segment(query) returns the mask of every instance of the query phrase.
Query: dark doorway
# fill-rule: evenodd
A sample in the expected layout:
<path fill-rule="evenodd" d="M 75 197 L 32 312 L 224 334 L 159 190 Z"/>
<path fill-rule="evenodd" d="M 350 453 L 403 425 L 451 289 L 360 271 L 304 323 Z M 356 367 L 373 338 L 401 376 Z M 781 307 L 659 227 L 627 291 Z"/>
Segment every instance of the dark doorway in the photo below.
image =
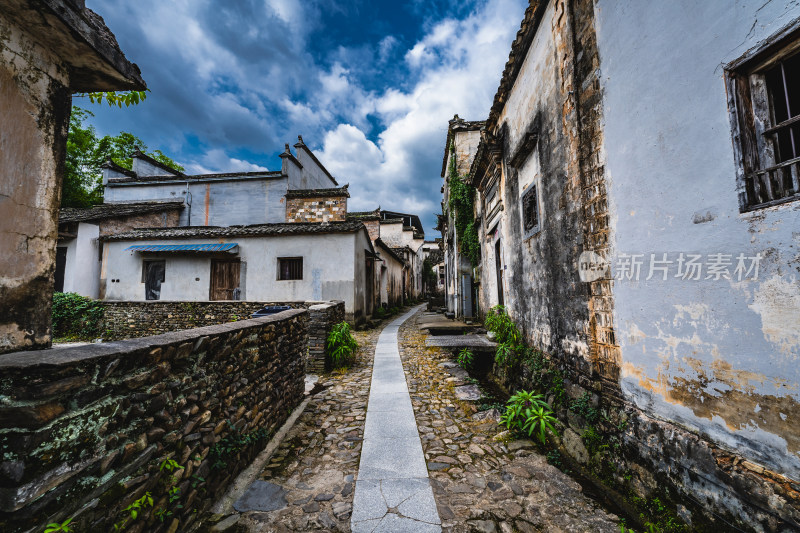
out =
<path fill-rule="evenodd" d="M 211 265 L 210 300 L 236 300 L 235 293 L 239 287 L 240 281 L 240 260 L 212 260 Z"/>
<path fill-rule="evenodd" d="M 55 271 L 55 286 L 54 288 L 55 292 L 63 292 L 65 271 L 67 252 L 67 247 L 57 247 Z"/>
<path fill-rule="evenodd" d="M 161 285 L 165 280 L 165 260 L 149 260 L 143 262 L 143 279 L 145 286 L 146 300 L 160 300 Z"/>
<path fill-rule="evenodd" d="M 498 300 L 498 305 L 504 305 L 504 289 L 503 276 L 502 253 L 502 247 L 501 240 L 497 239 L 495 246 L 496 271 Z"/>
<path fill-rule="evenodd" d="M 365 296 L 366 304 L 365 308 L 367 317 L 373 313 L 374 309 L 374 259 L 368 256 L 365 260 L 365 277 L 366 285 Z"/>

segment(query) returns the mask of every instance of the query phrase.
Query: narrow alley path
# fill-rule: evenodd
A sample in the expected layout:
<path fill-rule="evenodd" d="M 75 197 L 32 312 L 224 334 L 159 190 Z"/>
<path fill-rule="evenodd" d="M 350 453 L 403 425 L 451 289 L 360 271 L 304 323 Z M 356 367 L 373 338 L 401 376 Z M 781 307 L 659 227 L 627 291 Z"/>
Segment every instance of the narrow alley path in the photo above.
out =
<path fill-rule="evenodd" d="M 374 331 L 354 332 L 362 350 L 350 371 L 323 376 L 307 407 L 247 494 L 236 503 L 238 523 L 226 531 L 271 532 L 306 531 L 360 531 L 529 532 L 619 532 L 618 519 L 582 492 L 577 482 L 550 464 L 529 441 L 495 440 L 502 429 L 487 411 L 476 412 L 483 401 L 459 401 L 454 388 L 469 383 L 468 378 L 454 366 L 448 351 L 425 346 L 425 337 L 416 325 L 421 313 L 411 312 Z"/>
<path fill-rule="evenodd" d="M 351 523 L 353 533 L 441 532 L 439 516 L 428 478 L 428 473 L 398 347 L 398 331 L 401 325 L 415 314 L 420 308 L 416 308 L 397 318 L 385 327 L 378 340 L 375 351 L 369 401 L 367 410 L 363 445 L 356 484 Z"/>

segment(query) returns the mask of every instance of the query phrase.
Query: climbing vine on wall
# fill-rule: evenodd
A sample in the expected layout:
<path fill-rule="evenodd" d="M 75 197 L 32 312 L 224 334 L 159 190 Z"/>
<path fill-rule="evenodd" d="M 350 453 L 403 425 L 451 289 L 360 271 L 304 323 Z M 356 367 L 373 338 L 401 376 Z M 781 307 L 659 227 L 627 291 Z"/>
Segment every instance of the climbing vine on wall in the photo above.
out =
<path fill-rule="evenodd" d="M 452 143 L 450 147 L 451 155 L 449 169 L 449 202 L 448 206 L 455 219 L 455 227 L 460 251 L 468 258 L 473 266 L 477 266 L 480 262 L 480 246 L 476 222 L 474 216 L 473 204 L 475 195 L 475 188 L 466 182 L 464 177 L 458 175 L 456 165 L 455 148 Z"/>

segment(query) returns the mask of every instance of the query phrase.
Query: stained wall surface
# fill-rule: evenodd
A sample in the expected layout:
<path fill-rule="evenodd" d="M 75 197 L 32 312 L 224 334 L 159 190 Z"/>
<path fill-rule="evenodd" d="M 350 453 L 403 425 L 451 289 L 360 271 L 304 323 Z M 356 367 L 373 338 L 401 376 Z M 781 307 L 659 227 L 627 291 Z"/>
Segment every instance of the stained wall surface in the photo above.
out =
<path fill-rule="evenodd" d="M 612 267 L 630 259 L 624 254 L 644 254 L 640 280 L 616 280 L 614 319 L 622 353 L 621 385 L 625 395 L 643 409 L 676 422 L 785 475 L 800 480 L 800 282 L 799 254 L 800 201 L 740 214 L 736 187 L 737 180 L 723 67 L 800 15 L 800 6 L 784 2 L 741 1 L 700 3 L 619 1 L 600 1 L 596 10 L 604 104 L 607 169 L 610 176 L 609 205 L 614 234 Z M 678 278 L 678 254 L 700 254 L 705 267 L 698 280 Z M 739 254 L 749 258 L 761 255 L 757 277 L 735 275 Z M 718 278 L 708 268 L 710 254 L 726 254 L 728 276 Z M 662 260 L 664 252 L 671 261 L 666 281 L 660 269 L 647 281 L 651 254 Z"/>

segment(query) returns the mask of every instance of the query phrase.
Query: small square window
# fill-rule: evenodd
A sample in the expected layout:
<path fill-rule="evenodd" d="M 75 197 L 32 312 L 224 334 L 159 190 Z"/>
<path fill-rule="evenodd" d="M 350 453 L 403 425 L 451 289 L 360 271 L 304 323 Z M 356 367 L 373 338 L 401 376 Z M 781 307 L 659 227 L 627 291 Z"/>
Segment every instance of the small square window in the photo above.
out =
<path fill-rule="evenodd" d="M 303 257 L 293 257 L 291 258 L 278 258 L 278 280 L 303 280 Z"/>
<path fill-rule="evenodd" d="M 523 228 L 525 236 L 531 235 L 539 230 L 539 215 L 538 202 L 537 185 L 533 184 L 523 196 L 522 200 L 523 222 Z"/>

